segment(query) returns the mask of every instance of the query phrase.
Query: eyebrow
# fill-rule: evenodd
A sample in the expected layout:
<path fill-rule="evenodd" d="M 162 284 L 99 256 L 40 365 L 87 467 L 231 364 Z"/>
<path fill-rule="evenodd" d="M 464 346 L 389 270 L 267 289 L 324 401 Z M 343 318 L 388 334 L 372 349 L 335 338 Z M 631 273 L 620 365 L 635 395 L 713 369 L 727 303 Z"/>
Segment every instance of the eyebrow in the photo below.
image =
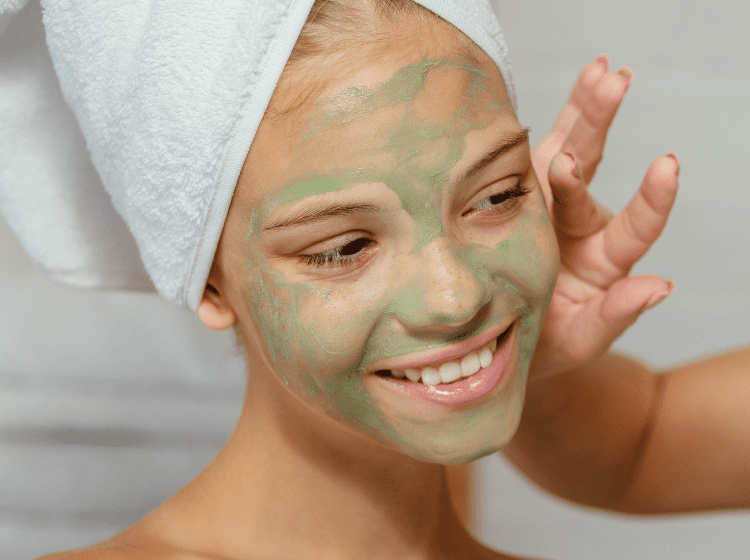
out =
<path fill-rule="evenodd" d="M 521 144 L 529 140 L 529 136 L 530 128 L 527 127 L 511 136 L 504 138 L 497 144 L 478 161 L 461 174 L 457 179 L 455 184 L 460 184 L 466 181 L 489 165 L 499 157 Z"/>
<path fill-rule="evenodd" d="M 305 224 L 323 219 L 358 213 L 376 213 L 385 211 L 381 207 L 367 203 L 356 203 L 342 204 L 334 203 L 327 206 L 315 208 L 301 208 L 290 216 L 272 220 L 263 227 L 263 231 L 278 229 Z M 527 127 L 511 136 L 504 138 L 497 144 L 478 161 L 459 176 L 456 185 L 466 181 L 486 167 L 502 155 L 528 140 L 530 129 Z"/>
<path fill-rule="evenodd" d="M 334 203 L 324 207 L 302 208 L 295 212 L 289 216 L 270 221 L 263 229 L 263 231 L 282 228 L 299 225 L 328 218 L 359 213 L 375 213 L 384 211 L 382 207 L 367 203 L 358 203 L 340 204 Z"/>

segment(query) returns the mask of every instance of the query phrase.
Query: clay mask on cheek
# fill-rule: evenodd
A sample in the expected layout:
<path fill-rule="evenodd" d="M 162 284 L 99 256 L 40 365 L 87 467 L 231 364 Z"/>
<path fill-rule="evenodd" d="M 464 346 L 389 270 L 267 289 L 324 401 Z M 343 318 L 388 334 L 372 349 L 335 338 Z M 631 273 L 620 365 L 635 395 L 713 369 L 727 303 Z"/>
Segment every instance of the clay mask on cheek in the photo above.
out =
<path fill-rule="evenodd" d="M 329 416 L 344 420 L 381 440 L 392 441 L 398 435 L 391 431 L 370 395 L 361 387 L 362 346 L 356 336 L 363 327 L 374 320 L 373 311 L 365 308 L 355 312 L 348 308 L 350 304 L 357 304 L 335 287 L 323 286 L 313 282 L 291 282 L 270 265 L 260 242 L 260 221 L 256 217 L 250 221 L 245 247 L 249 275 L 246 293 L 246 301 L 266 346 L 268 355 L 280 378 L 288 387 L 303 398 L 317 402 Z M 377 308 L 379 296 L 373 298 L 373 307 Z M 339 323 L 339 328 L 332 327 L 332 323 Z M 347 331 L 353 336 L 347 338 Z"/>
<path fill-rule="evenodd" d="M 523 373 L 525 380 L 543 321 L 557 278 L 559 263 L 558 247 L 551 222 L 542 202 L 519 217 L 511 237 L 491 247 L 475 244 L 457 248 L 465 260 L 487 271 L 496 287 L 497 293 L 516 294 L 523 303 L 515 308 L 520 319 L 518 343 L 519 361 L 518 371 Z"/>

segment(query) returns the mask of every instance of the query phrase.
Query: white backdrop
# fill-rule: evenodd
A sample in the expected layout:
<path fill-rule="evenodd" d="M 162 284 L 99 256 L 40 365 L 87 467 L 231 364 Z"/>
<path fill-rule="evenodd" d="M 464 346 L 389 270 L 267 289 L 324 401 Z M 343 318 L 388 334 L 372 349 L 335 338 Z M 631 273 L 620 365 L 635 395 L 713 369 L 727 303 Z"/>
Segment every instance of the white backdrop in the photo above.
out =
<path fill-rule="evenodd" d="M 232 336 L 208 332 L 195 318 L 149 295 L 81 292 L 50 283 L 33 267 L 0 221 L 0 557 L 6 560 L 30 559 L 45 552 L 89 544 L 118 532 L 170 496 L 207 464 L 231 432 L 241 404 L 244 382 L 242 361 L 232 353 Z M 614 210 L 625 205 L 653 157 L 673 149 L 681 156 L 681 192 L 665 235 L 636 271 L 658 273 L 677 282 L 676 292 L 648 314 L 618 342 L 618 346 L 661 367 L 750 341 L 750 228 L 746 219 L 750 205 L 745 173 L 750 125 L 750 72 L 745 61 L 750 45 L 745 29 L 750 17 L 750 4 L 731 1 L 691 2 L 631 0 L 627 2 L 504 0 L 501 7 L 518 89 L 521 119 L 536 140 L 548 129 L 581 68 L 602 51 L 610 54 L 614 66 L 631 65 L 636 77 L 610 137 L 607 154 L 592 188 L 598 197 Z M 731 513 L 637 520 L 572 507 L 532 489 L 496 456 L 479 461 L 478 536 L 491 545 L 515 553 L 555 559 L 744 559 L 750 558 L 750 513 Z M 26 33 L 42 33 L 37 6 L 32 2 L 19 17 Z"/>

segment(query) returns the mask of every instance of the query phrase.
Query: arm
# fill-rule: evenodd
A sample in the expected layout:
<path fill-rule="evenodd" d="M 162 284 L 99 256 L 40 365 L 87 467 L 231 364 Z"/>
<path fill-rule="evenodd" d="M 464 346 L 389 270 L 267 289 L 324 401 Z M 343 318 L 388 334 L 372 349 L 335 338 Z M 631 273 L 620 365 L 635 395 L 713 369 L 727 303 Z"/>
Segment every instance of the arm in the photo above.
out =
<path fill-rule="evenodd" d="M 702 509 L 750 507 L 750 351 L 749 347 L 655 374 L 634 360 L 613 354 L 605 354 L 591 363 L 559 375 L 531 380 L 528 387 L 527 406 L 517 435 L 505 451 L 506 456 L 532 480 L 549 491 L 568 499 L 588 505 L 629 513 L 653 513 L 680 512 Z"/>

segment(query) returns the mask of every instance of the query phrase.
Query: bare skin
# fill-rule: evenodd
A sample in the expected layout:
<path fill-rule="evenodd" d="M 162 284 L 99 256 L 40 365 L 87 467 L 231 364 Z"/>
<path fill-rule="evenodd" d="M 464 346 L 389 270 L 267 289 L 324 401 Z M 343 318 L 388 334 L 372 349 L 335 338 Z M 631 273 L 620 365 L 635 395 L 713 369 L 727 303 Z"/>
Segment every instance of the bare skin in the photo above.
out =
<path fill-rule="evenodd" d="M 661 302 L 674 285 L 652 275 L 628 277 L 629 268 L 648 250 L 663 229 L 677 191 L 678 162 L 662 158 L 654 163 L 635 197 L 617 217 L 598 205 L 586 190 L 600 160 L 607 131 L 631 81 L 632 72 L 624 68 L 619 73 L 607 72 L 608 58 L 602 56 L 583 70 L 569 101 L 552 130 L 533 151 L 538 175 L 549 179 L 549 203 L 560 246 L 563 266 L 533 363 L 520 429 L 503 454 L 533 481 L 550 492 L 577 503 L 626 513 L 649 514 L 750 507 L 750 346 L 662 371 L 652 371 L 637 360 L 604 352 L 615 339 L 646 310 Z"/>
<path fill-rule="evenodd" d="M 609 353 L 584 366 L 528 385 L 527 403 L 521 425 L 512 443 L 504 451 L 505 455 L 531 479 L 544 488 L 564 498 L 586 505 L 630 514 L 656 514 L 750 507 L 750 382 L 750 348 L 745 348 L 657 373 L 630 358 Z"/>

